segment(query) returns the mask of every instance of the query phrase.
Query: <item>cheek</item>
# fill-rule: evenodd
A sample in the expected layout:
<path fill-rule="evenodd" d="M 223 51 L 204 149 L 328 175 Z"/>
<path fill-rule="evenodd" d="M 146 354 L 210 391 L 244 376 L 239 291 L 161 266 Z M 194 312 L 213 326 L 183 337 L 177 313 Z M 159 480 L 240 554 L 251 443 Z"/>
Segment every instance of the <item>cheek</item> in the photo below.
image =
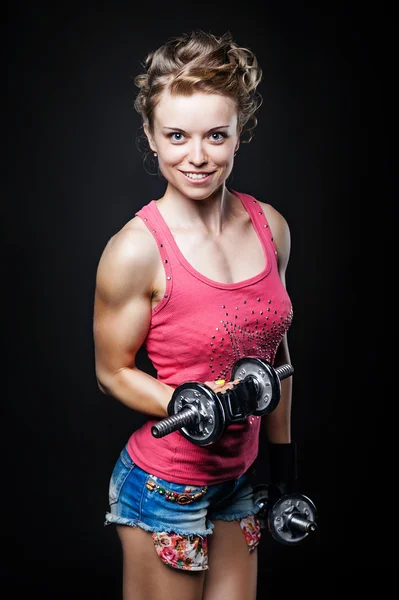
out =
<path fill-rule="evenodd" d="M 175 164 L 181 161 L 184 157 L 186 153 L 183 146 L 167 144 L 159 144 L 158 147 L 159 151 L 158 155 L 160 160 L 166 164 Z"/>
<path fill-rule="evenodd" d="M 158 160 L 165 165 L 175 165 L 185 161 L 189 152 L 186 145 L 178 145 L 162 144 L 163 143 L 157 145 L 158 149 Z M 208 145 L 204 149 L 209 161 L 214 163 L 222 167 L 230 164 L 233 160 L 235 149 L 234 143 L 226 143 L 218 145 Z"/>
<path fill-rule="evenodd" d="M 208 156 L 212 160 L 217 164 L 224 165 L 232 161 L 234 154 L 234 147 L 229 144 L 224 144 L 219 146 L 213 146 L 209 149 Z"/>

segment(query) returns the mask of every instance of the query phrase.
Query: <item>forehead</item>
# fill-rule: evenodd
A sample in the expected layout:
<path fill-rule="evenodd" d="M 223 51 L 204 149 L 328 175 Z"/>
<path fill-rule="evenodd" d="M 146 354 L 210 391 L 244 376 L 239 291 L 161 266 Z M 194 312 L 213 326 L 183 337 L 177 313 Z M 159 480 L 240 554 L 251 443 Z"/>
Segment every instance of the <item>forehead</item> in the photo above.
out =
<path fill-rule="evenodd" d="M 202 129 L 209 129 L 220 126 L 227 125 L 235 125 L 237 121 L 237 109 L 233 100 L 225 96 L 217 94 L 199 93 L 195 93 L 189 96 L 171 94 L 166 90 L 161 96 L 155 110 L 155 122 L 161 127 L 174 127 L 182 129 L 186 131 L 200 124 Z"/>

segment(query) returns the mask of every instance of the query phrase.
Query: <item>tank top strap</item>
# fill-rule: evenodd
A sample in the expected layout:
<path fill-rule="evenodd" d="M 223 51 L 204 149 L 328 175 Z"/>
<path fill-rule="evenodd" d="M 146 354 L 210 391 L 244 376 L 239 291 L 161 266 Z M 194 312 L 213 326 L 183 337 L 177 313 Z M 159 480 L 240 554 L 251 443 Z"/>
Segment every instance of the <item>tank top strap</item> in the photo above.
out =
<path fill-rule="evenodd" d="M 172 273 L 173 267 L 172 263 L 174 259 L 174 254 L 170 246 L 168 239 L 168 232 L 165 223 L 159 218 L 154 199 L 150 203 L 144 206 L 135 213 L 135 216 L 140 217 L 156 241 L 164 268 L 166 280 L 165 294 L 163 298 L 153 310 L 157 313 L 167 303 L 171 295 L 173 286 L 173 278 Z"/>
<path fill-rule="evenodd" d="M 250 215 L 252 222 L 257 231 L 262 242 L 265 247 L 267 246 L 273 250 L 273 254 L 277 256 L 277 249 L 275 245 L 272 233 L 265 213 L 258 200 L 252 195 L 232 190 L 231 191 L 239 197 Z"/>

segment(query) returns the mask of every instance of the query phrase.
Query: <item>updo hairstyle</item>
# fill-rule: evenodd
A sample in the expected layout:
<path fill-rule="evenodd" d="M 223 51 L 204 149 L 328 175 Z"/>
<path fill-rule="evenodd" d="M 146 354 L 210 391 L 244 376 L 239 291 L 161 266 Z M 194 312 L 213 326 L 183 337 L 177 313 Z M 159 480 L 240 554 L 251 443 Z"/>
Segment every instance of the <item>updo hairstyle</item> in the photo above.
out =
<path fill-rule="evenodd" d="M 249 136 L 242 142 L 249 142 L 252 138 L 252 132 L 257 124 L 256 113 L 262 102 L 262 97 L 257 91 L 257 87 L 262 77 L 262 71 L 253 52 L 247 48 L 239 47 L 233 40 L 229 31 L 220 37 L 199 30 L 170 39 L 156 50 L 149 53 L 144 64 L 145 72 L 136 76 L 133 81 L 139 90 L 134 102 L 134 107 L 141 116 L 143 121 L 152 132 L 153 126 L 154 110 L 163 92 L 167 90 L 172 94 L 188 96 L 197 92 L 223 95 L 233 100 L 237 106 L 239 135 L 245 133 Z"/>

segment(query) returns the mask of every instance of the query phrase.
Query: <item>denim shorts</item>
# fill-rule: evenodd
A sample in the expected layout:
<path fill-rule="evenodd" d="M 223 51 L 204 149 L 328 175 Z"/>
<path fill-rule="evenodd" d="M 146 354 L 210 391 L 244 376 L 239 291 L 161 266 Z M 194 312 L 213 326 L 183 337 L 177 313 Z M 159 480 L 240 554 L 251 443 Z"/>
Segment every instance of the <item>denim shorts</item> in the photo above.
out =
<path fill-rule="evenodd" d="M 259 543 L 261 535 L 259 520 L 255 517 L 260 508 L 255 506 L 253 499 L 253 479 L 254 473 L 252 468 L 237 479 L 217 484 L 201 486 L 169 482 L 145 471 L 133 462 L 125 446 L 120 454 L 112 473 L 109 488 L 109 509 L 105 517 L 105 525 L 115 524 L 141 528 L 152 533 L 152 537 L 156 551 L 162 560 L 170 566 L 187 570 L 204 570 L 208 568 L 207 557 L 207 536 L 212 534 L 215 520 L 238 521 L 246 539 L 249 552 L 253 551 Z"/>

